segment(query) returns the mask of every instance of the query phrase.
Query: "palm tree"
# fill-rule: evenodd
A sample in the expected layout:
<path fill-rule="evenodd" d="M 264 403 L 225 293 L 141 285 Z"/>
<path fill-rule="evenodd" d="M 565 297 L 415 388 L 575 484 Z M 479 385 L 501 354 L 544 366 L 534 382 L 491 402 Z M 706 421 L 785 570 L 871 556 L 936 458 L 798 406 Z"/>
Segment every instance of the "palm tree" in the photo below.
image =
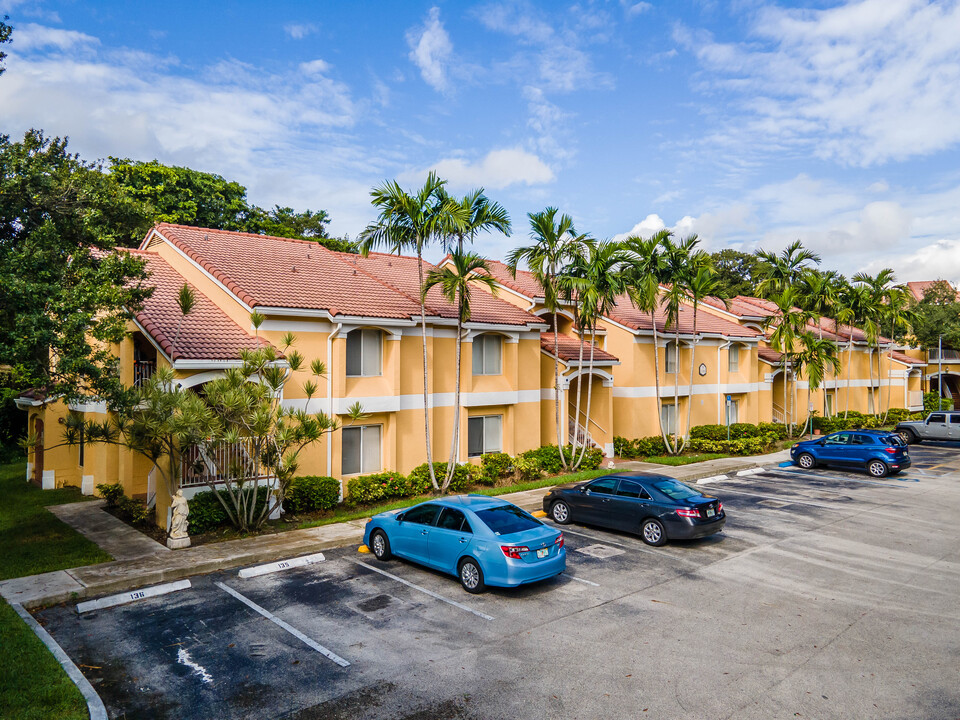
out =
<path fill-rule="evenodd" d="M 765 322 L 766 327 L 774 325 L 768 341 L 773 348 L 781 353 L 781 370 L 783 374 L 784 392 L 784 423 L 792 438 L 794 407 L 793 398 L 795 388 L 791 394 L 790 411 L 787 415 L 787 393 L 791 383 L 788 378 L 788 368 L 792 370 L 794 384 L 796 380 L 796 369 L 793 363 L 799 341 L 806 329 L 807 324 L 811 319 L 810 312 L 796 308 L 796 288 L 786 284 L 781 291 L 771 299 L 777 305 L 777 313 Z"/>
<path fill-rule="evenodd" d="M 912 294 L 902 285 L 896 285 L 888 289 L 887 301 L 884 307 L 884 324 L 890 328 L 890 337 L 888 367 L 892 364 L 895 340 L 900 332 L 909 330 L 915 314 L 911 308 L 912 304 Z M 885 408 L 883 424 L 886 424 L 891 402 L 891 387 L 888 382 L 887 402 Z"/>
<path fill-rule="evenodd" d="M 365 257 L 374 247 L 383 246 L 398 254 L 407 248 L 416 251 L 419 287 L 424 287 L 423 249 L 436 237 L 452 225 L 449 218 L 450 206 L 440 194 L 445 182 L 431 171 L 423 187 L 411 194 L 403 190 L 396 181 L 388 181 L 371 191 L 372 203 L 380 211 L 377 220 L 360 233 L 361 251 Z M 432 484 L 435 490 L 439 490 L 433 466 L 430 421 L 429 389 L 425 297 L 420 293 L 423 375 L 424 424 L 427 463 Z"/>
<path fill-rule="evenodd" d="M 699 251 L 694 250 L 700 240 L 694 235 L 676 243 L 669 237 L 662 242 L 665 275 L 661 280 L 667 288 L 664 294 L 666 317 L 665 330 L 672 324 L 674 328 L 674 406 L 677 418 L 679 418 L 680 333 L 679 320 L 682 308 L 689 298 L 691 280 L 697 266 L 706 262 L 702 259 L 693 259 Z M 677 426 L 675 454 L 681 452 L 685 443 L 686 431 L 682 435 Z"/>
<path fill-rule="evenodd" d="M 704 298 L 715 295 L 719 288 L 718 277 L 710 261 L 710 256 L 702 251 L 696 251 L 690 256 L 691 272 L 686 286 L 693 311 L 693 344 L 691 349 L 690 358 L 688 401 L 688 405 L 685 433 L 685 441 L 689 440 L 691 425 L 693 388 L 694 384 L 695 354 L 699 341 L 698 330 L 698 307 Z M 717 373 L 717 381 L 719 385 L 719 367 Z"/>
<path fill-rule="evenodd" d="M 882 384 L 882 370 L 880 362 L 881 352 L 880 346 L 881 332 L 881 326 L 884 314 L 884 305 L 887 299 L 888 287 L 894 280 L 895 276 L 892 269 L 888 268 L 881 270 L 875 277 L 862 272 L 855 275 L 853 281 L 862 285 L 865 290 L 862 311 L 863 329 L 867 336 L 868 343 L 872 344 L 871 355 L 868 359 L 870 378 L 870 392 L 874 413 L 879 413 L 879 406 L 873 384 L 873 360 L 872 356 L 874 349 L 877 356 L 877 365 L 878 383 Z"/>
<path fill-rule="evenodd" d="M 590 332 L 590 350 L 586 376 L 581 372 L 578 388 L 576 414 L 578 422 L 580 411 L 579 398 L 584 376 L 588 383 L 587 400 L 584 423 L 585 428 L 589 427 L 592 396 L 594 357 L 597 324 L 613 307 L 617 298 L 626 288 L 624 270 L 628 260 L 628 255 L 619 242 L 589 240 L 584 245 L 585 252 L 574 257 L 567 274 L 562 278 L 562 288 L 568 297 L 575 300 L 580 329 L 580 367 L 582 371 L 583 344 L 586 332 Z M 574 471 L 580 466 L 585 456 L 588 439 L 584 436 L 579 458 L 577 456 L 577 433 L 575 433 L 571 458 Z"/>
<path fill-rule="evenodd" d="M 654 344 L 655 378 L 658 425 L 668 453 L 676 454 L 675 446 L 667 435 L 663 424 L 659 356 L 659 343 L 656 314 L 662 303 L 660 295 L 660 284 L 667 275 L 662 251 L 663 245 L 673 234 L 665 229 L 658 232 L 648 239 L 632 236 L 625 239 L 622 244 L 628 252 L 629 264 L 626 270 L 626 292 L 635 308 L 650 314 Z"/>
<path fill-rule="evenodd" d="M 555 420 L 558 446 L 563 467 L 567 469 L 567 461 L 562 449 L 564 445 L 560 420 L 560 404 L 561 392 L 559 362 L 559 333 L 558 316 L 561 302 L 559 280 L 573 256 L 579 252 L 585 237 L 577 234 L 570 216 L 563 214 L 557 219 L 558 208 L 548 207 L 542 211 L 528 214 L 531 230 L 530 234 L 533 244 L 515 249 L 508 254 L 507 263 L 512 274 L 515 278 L 518 266 L 522 261 L 528 266 L 529 270 L 544 291 L 544 307 L 553 317 L 555 384 L 554 382 Z"/>
<path fill-rule="evenodd" d="M 492 201 L 484 194 L 484 189 L 480 188 L 459 199 L 453 198 L 447 195 L 445 189 L 441 188 L 438 194 L 448 205 L 452 222 L 451 227 L 446 229 L 446 236 L 455 236 L 457 240 L 457 248 L 462 252 L 465 238 L 473 245 L 477 232 L 493 230 L 509 236 L 511 223 L 507 210 L 500 204 Z M 448 250 L 452 252 L 452 248 L 448 246 Z"/>
<path fill-rule="evenodd" d="M 852 364 L 852 355 L 856 325 L 863 321 L 864 309 L 868 304 L 867 292 L 863 286 L 844 283 L 840 291 L 840 304 L 836 312 L 838 321 L 845 323 L 848 327 L 847 358 L 845 388 L 845 402 L 844 419 L 846 419 L 849 411 L 850 389 L 851 381 L 850 377 Z"/>
<path fill-rule="evenodd" d="M 838 292 L 840 286 L 838 282 L 841 276 L 835 271 L 821 271 L 810 269 L 802 274 L 800 282 L 802 306 L 818 319 L 817 323 L 819 340 L 823 341 L 823 326 L 821 318 L 832 318 L 835 323 L 834 329 L 839 330 L 835 320 L 835 313 L 839 300 Z M 827 396 L 825 391 L 823 395 L 822 415 L 826 418 L 827 412 L 826 402 Z M 834 366 L 824 366 L 830 369 Z"/>
<path fill-rule="evenodd" d="M 796 376 L 801 377 L 806 374 L 808 381 L 807 404 L 809 409 L 811 393 L 819 389 L 829 370 L 835 373 L 839 370 L 840 361 L 837 355 L 837 344 L 828 339 L 824 340 L 821 333 L 820 337 L 815 336 L 812 332 L 806 331 L 800 335 L 801 345 L 801 350 L 793 356 L 793 360 Z M 810 413 L 808 412 L 804 427 L 810 422 Z"/>
<path fill-rule="evenodd" d="M 779 255 L 771 251 L 758 250 L 756 256 L 767 264 L 763 266 L 764 276 L 758 284 L 756 290 L 757 294 L 762 297 L 774 296 L 782 292 L 788 287 L 794 285 L 803 274 L 805 270 L 809 269 L 811 263 L 819 265 L 822 260 L 818 254 L 803 247 L 801 241 L 797 240 L 786 247 Z"/>
<path fill-rule="evenodd" d="M 455 345 L 456 371 L 452 434 L 450 456 L 445 477 L 441 489 L 447 491 L 455 473 L 459 448 L 462 327 L 469 320 L 471 312 L 471 290 L 473 285 L 485 285 L 495 296 L 497 292 L 496 282 L 490 275 L 490 269 L 486 260 L 474 252 L 464 252 L 459 248 L 455 248 L 450 254 L 450 263 L 430 270 L 423 286 L 422 294 L 424 297 L 432 287 L 439 285 L 442 294 L 448 301 L 457 305 L 457 331 Z"/>

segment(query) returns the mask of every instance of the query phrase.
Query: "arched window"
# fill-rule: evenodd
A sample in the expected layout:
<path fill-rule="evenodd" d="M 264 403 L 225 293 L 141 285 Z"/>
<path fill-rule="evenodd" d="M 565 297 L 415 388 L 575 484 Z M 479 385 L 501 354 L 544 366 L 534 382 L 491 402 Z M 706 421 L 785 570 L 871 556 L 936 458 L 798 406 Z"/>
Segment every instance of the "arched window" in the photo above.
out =
<path fill-rule="evenodd" d="M 378 376 L 382 374 L 382 331 L 375 329 L 365 329 L 354 329 L 347 334 L 346 353 L 346 375 L 353 377 L 363 377 Z"/>
<path fill-rule="evenodd" d="M 473 375 L 500 375 L 502 371 L 502 336 L 494 334 L 484 334 L 473 337 L 472 348 Z"/>

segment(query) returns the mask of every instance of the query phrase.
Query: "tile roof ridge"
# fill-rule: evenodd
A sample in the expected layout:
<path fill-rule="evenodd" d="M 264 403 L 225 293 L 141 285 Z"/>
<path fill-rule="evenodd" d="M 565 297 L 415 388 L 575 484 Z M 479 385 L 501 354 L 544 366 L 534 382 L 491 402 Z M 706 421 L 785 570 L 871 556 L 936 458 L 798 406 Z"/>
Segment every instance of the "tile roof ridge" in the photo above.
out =
<path fill-rule="evenodd" d="M 355 263 L 349 262 L 344 256 L 357 256 L 351 253 L 344 253 L 336 251 L 329 251 L 339 261 L 343 264 L 348 266 L 352 266 L 354 270 L 362 273 L 367 277 L 419 305 L 420 305 L 420 298 L 413 297 L 409 294 L 393 284 L 361 267 Z M 425 313 L 429 311 L 432 316 L 440 316 L 435 308 L 426 303 L 424 298 L 423 308 Z M 392 254 L 384 253 L 377 254 L 386 257 L 397 257 Z M 434 266 L 426 260 L 421 261 L 432 268 Z"/>
<path fill-rule="evenodd" d="M 205 233 L 221 233 L 239 236 L 249 237 L 258 239 L 277 240 L 289 242 L 297 244 L 304 244 L 310 246 L 318 246 L 323 248 L 329 252 L 333 252 L 317 241 L 300 238 L 293 238 L 264 234 L 204 227 L 164 222 L 165 223 L 158 223 L 153 227 L 167 227 L 186 230 L 201 231 Z"/>

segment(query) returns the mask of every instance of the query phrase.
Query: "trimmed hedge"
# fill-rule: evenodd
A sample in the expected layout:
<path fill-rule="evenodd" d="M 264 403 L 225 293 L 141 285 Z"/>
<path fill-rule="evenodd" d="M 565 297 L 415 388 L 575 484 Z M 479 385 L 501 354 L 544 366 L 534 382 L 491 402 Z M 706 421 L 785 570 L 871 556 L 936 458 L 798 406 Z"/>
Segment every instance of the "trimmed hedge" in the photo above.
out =
<path fill-rule="evenodd" d="M 499 452 L 483 454 L 481 460 L 480 472 L 476 479 L 477 482 L 484 485 L 494 485 L 500 480 L 509 477 L 513 471 L 514 460 L 507 453 Z"/>
<path fill-rule="evenodd" d="M 332 477 L 322 476 L 301 476 L 293 479 L 288 488 L 283 504 L 284 511 L 298 513 L 332 509 L 339 502 L 340 484 L 338 480 Z"/>
<path fill-rule="evenodd" d="M 419 494 L 412 485 L 413 476 L 407 477 L 397 472 L 383 472 L 350 479 L 347 484 L 350 503 L 354 504 L 371 503 L 385 499 L 406 497 Z"/>
<path fill-rule="evenodd" d="M 698 452 L 715 453 L 722 453 L 734 455 L 752 455 L 762 453 L 777 441 L 777 436 L 768 433 L 758 436 L 727 440 L 715 440 L 699 438 L 691 438 L 687 447 Z"/>
<path fill-rule="evenodd" d="M 664 440 L 661 436 L 653 436 L 631 440 L 617 435 L 614 439 L 614 452 L 616 456 L 624 458 L 659 456 L 666 454 L 667 450 Z"/>
<path fill-rule="evenodd" d="M 145 524 L 154 513 L 153 509 L 148 507 L 142 500 L 132 499 L 125 496 L 122 484 L 118 483 L 100 484 L 96 486 L 101 496 L 105 499 L 107 508 L 116 510 L 118 514 L 132 524 Z"/>
<path fill-rule="evenodd" d="M 213 491 L 204 491 L 197 494 L 188 501 L 189 512 L 188 519 L 189 534 L 198 534 L 219 528 L 230 524 L 227 514 Z M 255 511 L 261 512 L 267 500 L 268 488 L 261 486 L 258 490 Z M 219 491 L 227 505 L 233 507 L 228 490 L 224 489 Z"/>
<path fill-rule="evenodd" d="M 561 472 L 563 468 L 559 448 L 555 445 L 548 445 L 521 453 L 518 458 L 532 459 L 536 462 L 541 470 L 549 474 L 556 474 Z M 580 470 L 587 470 L 598 469 L 603 460 L 604 454 L 599 448 L 592 447 L 587 449 Z M 569 463 L 572 457 L 572 446 L 568 445 L 563 448 L 564 455 Z"/>

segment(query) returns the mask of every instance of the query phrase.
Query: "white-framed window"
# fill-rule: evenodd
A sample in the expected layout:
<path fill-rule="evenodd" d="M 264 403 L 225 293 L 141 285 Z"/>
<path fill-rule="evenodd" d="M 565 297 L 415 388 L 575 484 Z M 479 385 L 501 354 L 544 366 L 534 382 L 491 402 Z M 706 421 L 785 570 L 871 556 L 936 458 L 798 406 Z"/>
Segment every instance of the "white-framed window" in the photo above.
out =
<path fill-rule="evenodd" d="M 664 433 L 672 435 L 676 433 L 677 409 L 676 405 L 672 404 L 663 404 L 661 407 L 661 419 Z"/>
<path fill-rule="evenodd" d="M 870 391 L 868 394 L 868 414 L 875 414 L 874 396 L 874 392 Z"/>
<path fill-rule="evenodd" d="M 733 373 L 737 373 L 739 370 L 740 356 L 741 346 L 738 344 L 733 344 L 728 349 L 728 372 Z"/>
<path fill-rule="evenodd" d="M 726 418 L 727 424 L 731 425 L 739 422 L 738 417 L 738 412 L 739 400 L 735 398 L 731 398 L 729 402 L 726 403 Z"/>
<path fill-rule="evenodd" d="M 379 472 L 382 468 L 381 463 L 381 445 L 382 425 L 369 425 L 344 428 L 341 430 L 342 436 L 341 471 L 343 475 L 364 474 Z"/>
<path fill-rule="evenodd" d="M 671 341 L 667 343 L 665 351 L 665 372 L 669 374 L 676 373 L 677 371 L 677 344 Z"/>
<path fill-rule="evenodd" d="M 829 392 L 825 394 L 825 411 L 826 417 L 834 417 L 834 393 Z"/>
<path fill-rule="evenodd" d="M 361 377 L 378 376 L 382 374 L 382 331 L 375 329 L 355 329 L 346 334 L 346 376 Z"/>
<path fill-rule="evenodd" d="M 492 452 L 500 452 L 502 448 L 502 415 L 497 415 L 473 417 L 468 418 L 468 456 L 473 457 Z"/>
<path fill-rule="evenodd" d="M 482 334 L 473 338 L 472 348 L 473 375 L 500 375 L 502 371 L 502 336 L 493 334 Z"/>

